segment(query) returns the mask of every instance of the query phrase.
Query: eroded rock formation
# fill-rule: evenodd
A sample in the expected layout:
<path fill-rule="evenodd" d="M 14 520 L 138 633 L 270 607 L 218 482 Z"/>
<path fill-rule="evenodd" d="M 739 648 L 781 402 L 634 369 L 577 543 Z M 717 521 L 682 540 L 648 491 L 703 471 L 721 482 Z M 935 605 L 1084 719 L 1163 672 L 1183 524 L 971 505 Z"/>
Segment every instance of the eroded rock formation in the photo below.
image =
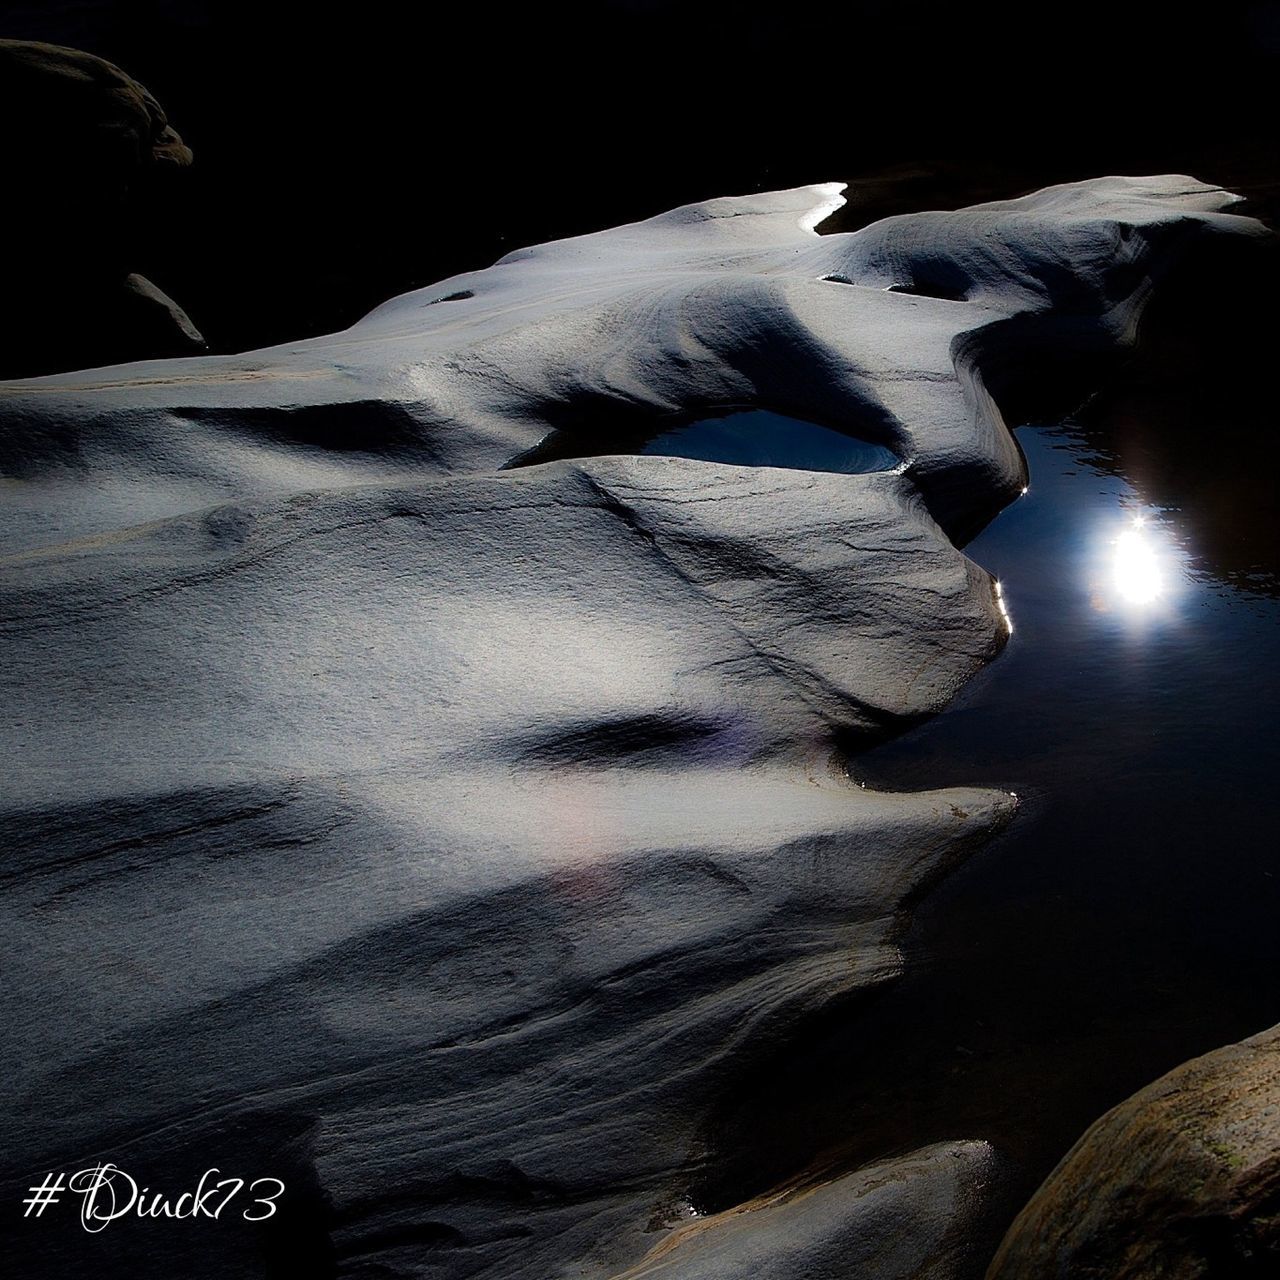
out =
<path fill-rule="evenodd" d="M 7 385 L 0 399 L 5 544 L 0 569 L 6 754 L 0 815 L 9 851 L 3 909 L 13 965 L 4 992 L 7 1177 L 111 1157 L 171 1181 L 235 1162 L 286 1181 L 295 1199 L 263 1239 L 115 1230 L 92 1239 L 28 1224 L 20 1246 L 44 1268 L 262 1275 L 282 1253 L 342 1275 L 575 1276 L 769 1274 L 876 1277 L 953 1274 L 941 1238 L 979 1203 L 987 1152 L 978 1141 L 925 1152 L 696 1227 L 676 1227 L 710 1100 L 730 1073 L 831 1001 L 893 980 L 904 904 L 1010 819 L 1014 798 L 992 789 L 881 795 L 849 782 L 845 752 L 938 710 L 1001 646 L 1007 631 L 994 583 L 954 545 L 1024 484 L 1022 460 L 992 395 L 1044 375 L 1043 353 L 1092 356 L 1124 345 L 1159 274 L 1206 238 L 1256 234 L 1221 191 L 1179 177 L 1099 180 L 959 212 L 890 219 L 853 234 L 818 238 L 812 228 L 840 199 L 832 186 L 707 202 L 624 228 L 514 253 L 492 268 L 389 302 L 348 332 L 244 356 L 157 362 Z M 760 405 L 888 446 L 902 461 L 894 471 L 841 475 L 603 453 L 701 414 Z M 926 1200 L 934 1207 L 907 1240 L 901 1222 Z"/>

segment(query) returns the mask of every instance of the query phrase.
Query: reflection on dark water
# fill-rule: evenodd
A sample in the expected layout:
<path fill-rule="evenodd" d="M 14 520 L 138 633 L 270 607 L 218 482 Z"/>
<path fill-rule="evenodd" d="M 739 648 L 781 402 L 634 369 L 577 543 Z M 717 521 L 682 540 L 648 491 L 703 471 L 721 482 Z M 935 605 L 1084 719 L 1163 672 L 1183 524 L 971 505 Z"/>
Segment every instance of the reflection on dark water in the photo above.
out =
<path fill-rule="evenodd" d="M 1270 371 L 1274 363 L 1274 324 L 1259 312 L 1280 290 L 1280 237 L 1260 241 L 1228 241 L 1183 263 L 1172 288 L 1160 292 L 1143 317 L 1141 346 L 1129 367 L 1077 414 L 1073 429 L 1095 467 L 1127 478 L 1146 500 L 1176 513 L 1176 524 L 1193 540 L 1196 559 L 1204 568 L 1246 591 L 1280 595 L 1280 539 L 1277 535 L 1275 478 L 1280 469 L 1280 417 Z"/>
<path fill-rule="evenodd" d="M 761 466 L 834 472 L 857 473 L 893 470 L 900 461 L 893 451 L 882 445 L 867 443 L 819 425 L 766 410 L 748 410 L 702 419 L 656 436 L 641 448 L 641 454 L 682 457 L 747 466 Z"/>
<path fill-rule="evenodd" d="M 748 1080 L 717 1122 L 712 1141 L 728 1161 L 724 1177 L 700 1192 L 715 1207 L 798 1171 L 817 1149 L 852 1164 L 942 1138 L 987 1137 L 1009 1158 L 1008 1210 L 1011 1214 L 1078 1134 L 1104 1110 L 1182 1060 L 1280 1021 L 1280 885 L 1274 752 L 1280 715 L 1280 606 L 1264 573 L 1270 529 L 1261 519 L 1224 544 L 1233 513 L 1203 516 L 1213 503 L 1203 468 L 1190 467 L 1191 487 L 1179 490 L 1171 461 L 1150 490 L 1119 474 L 1133 459 L 1131 437 L 1107 437 L 1096 420 L 1064 428 L 1020 430 L 1031 474 L 1030 490 L 966 549 L 1000 578 L 1014 627 L 1009 647 L 942 716 L 853 761 L 852 773 L 874 787 L 916 789 L 955 784 L 994 785 L 1016 792 L 1024 803 L 1015 824 L 922 903 L 905 944 L 914 966 L 890 996 L 851 1008 Z M 1215 446 L 1201 438 L 1200 459 Z"/>
<path fill-rule="evenodd" d="M 1276 478 L 1280 460 L 1280 439 L 1275 401 L 1263 406 L 1241 403 L 1235 386 L 1212 388 L 1198 381 L 1154 387 L 1128 387 L 1111 394 L 1083 413 L 1076 432 L 1093 466 L 1130 478 L 1149 499 L 1176 512 L 1178 525 L 1194 533 L 1196 559 L 1208 570 L 1244 590 L 1280 596 L 1280 545 L 1275 517 Z"/>

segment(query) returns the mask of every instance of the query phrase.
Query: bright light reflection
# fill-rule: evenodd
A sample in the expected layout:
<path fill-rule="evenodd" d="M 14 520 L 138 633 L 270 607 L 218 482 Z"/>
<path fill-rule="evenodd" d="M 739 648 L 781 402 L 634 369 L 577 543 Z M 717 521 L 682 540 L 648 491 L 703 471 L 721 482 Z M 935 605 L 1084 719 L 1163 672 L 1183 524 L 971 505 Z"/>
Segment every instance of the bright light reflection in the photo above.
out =
<path fill-rule="evenodd" d="M 1115 544 L 1112 563 L 1114 585 L 1120 596 L 1129 603 L 1140 605 L 1152 603 L 1164 593 L 1165 582 L 1156 545 L 1150 535 L 1144 531 L 1145 520 L 1141 515 L 1133 517 L 1131 527 L 1120 534 Z"/>
<path fill-rule="evenodd" d="M 1011 618 L 1007 606 L 1001 580 L 995 579 L 995 591 L 996 601 L 1006 627 L 1007 634 L 1011 635 L 1013 630 Z"/>

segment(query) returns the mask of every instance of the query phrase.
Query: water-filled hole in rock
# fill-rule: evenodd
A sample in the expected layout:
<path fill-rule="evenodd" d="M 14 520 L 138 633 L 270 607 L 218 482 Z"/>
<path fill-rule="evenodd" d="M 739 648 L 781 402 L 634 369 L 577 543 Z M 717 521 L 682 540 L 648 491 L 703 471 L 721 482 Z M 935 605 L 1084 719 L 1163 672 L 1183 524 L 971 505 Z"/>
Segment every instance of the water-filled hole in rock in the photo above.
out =
<path fill-rule="evenodd" d="M 886 292 L 933 298 L 946 301 L 963 302 L 968 301 L 963 292 L 936 284 L 915 281 L 908 283 L 896 283 L 887 287 Z"/>
<path fill-rule="evenodd" d="M 647 442 L 640 450 L 642 454 L 690 458 L 743 466 L 760 466 L 843 473 L 867 473 L 893 470 L 901 461 L 887 446 L 861 440 L 815 423 L 765 410 L 746 410 L 705 418 L 666 431 Z"/>

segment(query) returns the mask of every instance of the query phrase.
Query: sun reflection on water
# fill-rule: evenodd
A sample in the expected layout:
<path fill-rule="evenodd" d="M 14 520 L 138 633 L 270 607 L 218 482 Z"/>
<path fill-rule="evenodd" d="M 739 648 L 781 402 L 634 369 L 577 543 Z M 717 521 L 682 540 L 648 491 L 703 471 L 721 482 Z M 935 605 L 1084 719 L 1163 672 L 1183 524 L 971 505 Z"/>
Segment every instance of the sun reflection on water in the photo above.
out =
<path fill-rule="evenodd" d="M 1122 501 L 1121 511 L 1098 527 L 1092 540 L 1087 571 L 1092 607 L 1099 613 L 1112 615 L 1133 624 L 1166 623 L 1185 616 L 1184 597 L 1190 578 L 1189 555 L 1177 531 L 1159 509 L 1138 510 L 1136 503 Z"/>
<path fill-rule="evenodd" d="M 1135 605 L 1148 605 L 1159 599 L 1166 592 L 1166 582 L 1158 544 L 1146 527 L 1146 520 L 1142 515 L 1132 517 L 1131 526 L 1120 534 L 1116 540 L 1112 560 L 1113 583 L 1116 591 L 1124 602 Z"/>

